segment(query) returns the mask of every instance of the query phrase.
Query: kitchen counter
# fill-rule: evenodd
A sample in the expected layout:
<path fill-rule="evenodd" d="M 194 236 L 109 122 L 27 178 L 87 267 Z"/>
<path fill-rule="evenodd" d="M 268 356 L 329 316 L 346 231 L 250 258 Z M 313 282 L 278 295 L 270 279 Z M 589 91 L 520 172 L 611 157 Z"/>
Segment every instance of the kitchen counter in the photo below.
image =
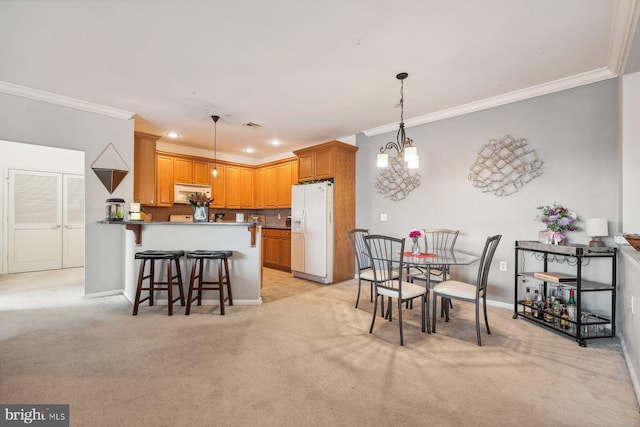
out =
<path fill-rule="evenodd" d="M 124 262 L 124 295 L 129 301 L 134 302 L 139 264 L 134 257 L 136 252 L 147 250 L 232 250 L 234 255 L 229 260 L 231 282 L 235 305 L 257 305 L 261 303 L 260 291 L 262 278 L 261 269 L 261 226 L 250 222 L 180 222 L 108 221 L 97 222 L 105 227 L 122 226 L 121 230 L 125 233 L 123 256 Z M 191 271 L 191 261 L 185 257 L 180 260 L 184 289 L 187 290 Z M 218 305 L 217 292 L 205 291 L 203 304 Z M 165 274 L 164 269 L 156 269 L 156 274 Z"/>

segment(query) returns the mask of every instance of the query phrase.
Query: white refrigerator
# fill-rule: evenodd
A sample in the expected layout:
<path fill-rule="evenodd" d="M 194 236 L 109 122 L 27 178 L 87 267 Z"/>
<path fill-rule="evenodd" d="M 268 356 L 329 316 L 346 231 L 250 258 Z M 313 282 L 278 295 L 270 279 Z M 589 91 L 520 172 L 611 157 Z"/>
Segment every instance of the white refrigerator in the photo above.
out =
<path fill-rule="evenodd" d="M 303 185 L 292 185 L 291 231 L 291 268 L 294 276 L 327 284 L 333 282 L 333 235 L 334 231 L 333 210 L 333 183 L 329 182 L 316 183 Z"/>

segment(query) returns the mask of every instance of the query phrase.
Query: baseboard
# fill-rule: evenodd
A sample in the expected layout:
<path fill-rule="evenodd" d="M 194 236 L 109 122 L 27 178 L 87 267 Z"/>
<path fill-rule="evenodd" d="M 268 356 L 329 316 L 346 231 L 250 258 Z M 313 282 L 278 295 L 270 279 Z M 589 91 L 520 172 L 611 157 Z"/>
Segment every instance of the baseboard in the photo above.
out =
<path fill-rule="evenodd" d="M 626 344 L 623 337 L 621 335 L 620 338 L 623 354 L 625 361 L 636 397 L 638 403 L 640 406 L 640 382 L 636 372 L 631 361 Z"/>
<path fill-rule="evenodd" d="M 500 301 L 491 300 L 487 300 L 487 305 L 496 307 L 508 309 L 512 311 L 513 311 L 514 307 L 513 304 L 509 303 L 500 302 Z"/>
<path fill-rule="evenodd" d="M 260 298 L 257 300 L 238 300 L 234 298 L 233 302 L 234 306 L 254 306 L 262 304 L 262 299 Z M 215 299 L 202 299 L 202 305 L 209 306 L 219 306 L 219 300 Z M 155 297 L 154 300 L 154 305 L 168 305 L 168 300 Z M 179 302 L 174 303 L 174 308 L 176 305 L 180 306 Z M 142 305 L 147 304 L 146 300 Z M 196 304 L 192 303 L 192 308 Z M 133 300 L 129 302 L 133 304 Z"/>
<path fill-rule="evenodd" d="M 83 298 L 89 299 L 93 298 L 97 298 L 116 295 L 123 294 L 124 294 L 124 289 L 119 289 L 117 290 L 113 290 L 95 293 L 87 294 L 83 294 Z"/>

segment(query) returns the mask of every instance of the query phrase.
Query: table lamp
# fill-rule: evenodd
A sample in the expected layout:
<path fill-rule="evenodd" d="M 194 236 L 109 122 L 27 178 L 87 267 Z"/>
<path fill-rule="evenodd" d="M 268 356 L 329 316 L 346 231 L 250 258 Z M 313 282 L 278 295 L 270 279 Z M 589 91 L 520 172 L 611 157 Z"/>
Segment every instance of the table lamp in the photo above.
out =
<path fill-rule="evenodd" d="M 603 236 L 608 236 L 608 224 L 606 218 L 590 218 L 585 220 L 586 230 L 586 235 L 592 237 L 592 239 L 589 243 L 589 247 L 604 247 L 604 242 L 599 238 Z"/>

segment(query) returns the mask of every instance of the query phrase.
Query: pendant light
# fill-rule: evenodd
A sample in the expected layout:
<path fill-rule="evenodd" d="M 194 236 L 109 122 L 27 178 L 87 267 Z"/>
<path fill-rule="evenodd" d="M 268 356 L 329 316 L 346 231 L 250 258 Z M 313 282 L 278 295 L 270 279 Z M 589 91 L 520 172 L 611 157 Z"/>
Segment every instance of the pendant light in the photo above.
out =
<path fill-rule="evenodd" d="M 376 167 L 388 167 L 388 155 L 386 151 L 392 148 L 396 150 L 398 157 L 403 154 L 403 158 L 409 169 L 417 169 L 419 165 L 419 157 L 417 153 L 417 148 L 412 145 L 412 139 L 407 138 L 404 127 L 403 115 L 404 111 L 404 105 L 403 82 L 408 76 L 408 73 L 398 73 L 396 77 L 401 83 L 401 88 L 400 92 L 401 96 L 399 105 L 401 109 L 401 117 L 396 141 L 388 142 L 385 146 L 380 148 L 380 152 L 377 156 Z"/>
<path fill-rule="evenodd" d="M 213 119 L 214 123 L 214 168 L 212 172 L 212 174 L 214 178 L 218 176 L 217 163 L 217 121 L 218 121 L 220 117 L 216 115 L 212 115 L 211 118 Z"/>

